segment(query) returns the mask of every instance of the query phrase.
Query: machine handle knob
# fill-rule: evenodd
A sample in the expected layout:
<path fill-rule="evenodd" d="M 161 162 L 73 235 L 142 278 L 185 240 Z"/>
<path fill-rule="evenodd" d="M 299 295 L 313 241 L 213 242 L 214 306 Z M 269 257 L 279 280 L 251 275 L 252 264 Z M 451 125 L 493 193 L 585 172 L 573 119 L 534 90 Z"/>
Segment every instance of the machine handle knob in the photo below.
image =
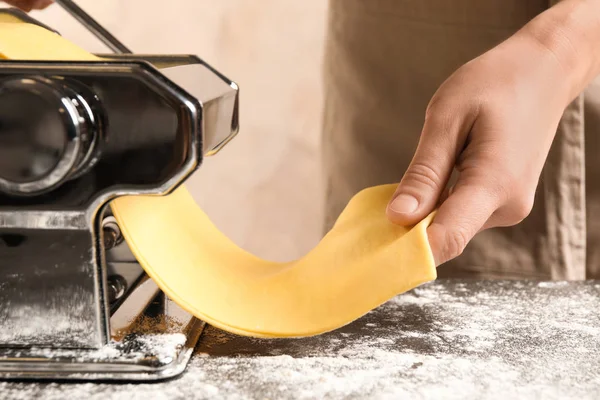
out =
<path fill-rule="evenodd" d="M 79 175 L 97 160 L 100 129 L 96 111 L 82 93 L 83 88 L 73 83 L 68 83 L 59 78 L 53 79 L 37 76 L 15 77 L 0 81 L 0 192 L 15 196 L 33 196 L 45 193 L 54 189 L 63 183 Z"/>

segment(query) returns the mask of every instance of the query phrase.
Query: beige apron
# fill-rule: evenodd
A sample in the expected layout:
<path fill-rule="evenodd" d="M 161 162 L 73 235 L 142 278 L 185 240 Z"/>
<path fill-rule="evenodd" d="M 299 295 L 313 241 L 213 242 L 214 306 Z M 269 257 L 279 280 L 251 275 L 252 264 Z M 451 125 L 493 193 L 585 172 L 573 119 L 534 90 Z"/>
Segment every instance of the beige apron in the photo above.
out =
<path fill-rule="evenodd" d="M 323 143 L 323 159 L 326 177 L 326 231 L 330 227 L 352 195 L 369 185 L 398 182 L 413 156 L 422 126 L 426 106 L 439 85 L 459 66 L 499 43 L 549 6 L 548 0 L 331 0 L 325 60 L 325 101 Z M 600 222 L 593 219 L 600 206 L 600 83 L 594 83 L 566 109 L 539 185 L 534 208 L 529 217 L 516 227 L 487 230 L 476 236 L 460 257 L 438 269 L 440 277 L 532 278 L 573 280 L 600 277 Z"/>

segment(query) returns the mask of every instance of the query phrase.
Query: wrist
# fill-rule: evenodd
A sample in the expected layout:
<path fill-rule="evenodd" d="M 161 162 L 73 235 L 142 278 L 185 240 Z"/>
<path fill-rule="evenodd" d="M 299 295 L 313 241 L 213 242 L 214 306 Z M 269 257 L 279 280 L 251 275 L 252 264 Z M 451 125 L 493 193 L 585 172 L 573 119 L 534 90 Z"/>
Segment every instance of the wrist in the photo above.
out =
<path fill-rule="evenodd" d="M 548 57 L 554 60 L 560 69 L 563 81 L 566 85 L 568 101 L 573 100 L 600 72 L 600 0 L 563 0 L 528 23 L 517 35 L 522 35 L 546 52 Z"/>
<path fill-rule="evenodd" d="M 561 72 L 561 79 L 567 86 L 567 92 L 568 102 L 574 99 L 600 72 L 600 0 L 563 0 L 528 23 L 518 34 L 523 36 L 546 53 L 547 57 L 553 60 L 558 66 Z"/>

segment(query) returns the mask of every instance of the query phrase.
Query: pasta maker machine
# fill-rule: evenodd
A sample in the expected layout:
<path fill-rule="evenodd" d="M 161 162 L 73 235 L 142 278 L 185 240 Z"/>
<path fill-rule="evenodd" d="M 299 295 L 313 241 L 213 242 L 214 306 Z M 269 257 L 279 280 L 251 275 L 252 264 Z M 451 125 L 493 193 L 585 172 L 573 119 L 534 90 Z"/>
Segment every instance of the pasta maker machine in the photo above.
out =
<path fill-rule="evenodd" d="M 204 157 L 214 154 L 238 133 L 238 88 L 235 84 L 195 55 L 141 55 L 132 53 L 71 0 L 55 0 L 116 53 L 101 55 L 99 61 L 48 61 L 0 60 L 0 379 L 101 380 L 150 381 L 174 377 L 184 371 L 205 324 L 184 311 L 161 292 L 136 261 L 123 238 L 108 206 L 111 200 L 124 195 L 168 195 L 200 166 Z M 53 30 L 17 9 L 2 9 L 0 15 Z"/>

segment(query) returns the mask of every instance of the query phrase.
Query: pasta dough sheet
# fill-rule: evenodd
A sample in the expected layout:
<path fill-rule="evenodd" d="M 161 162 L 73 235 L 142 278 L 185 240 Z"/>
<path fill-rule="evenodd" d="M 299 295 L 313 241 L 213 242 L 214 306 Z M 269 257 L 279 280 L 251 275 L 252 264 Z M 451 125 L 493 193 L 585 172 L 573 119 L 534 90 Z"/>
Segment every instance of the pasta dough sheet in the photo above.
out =
<path fill-rule="evenodd" d="M 352 199 L 332 229 L 313 250 L 301 259 L 286 263 L 278 263 L 260 259 L 238 247 L 216 228 L 183 185 L 167 196 L 133 196 L 118 198 L 110 204 L 128 244 L 145 271 L 170 298 L 193 315 L 219 328 L 237 334 L 258 337 L 300 337 L 320 334 L 346 325 L 395 296 L 436 278 L 436 269 L 425 231 L 432 220 L 433 214 L 412 228 L 390 224 L 384 212 L 396 185 L 384 185 L 364 190 Z M 33 25 L 0 22 L 0 57 L 14 59 L 30 59 L 91 60 L 95 57 L 51 32 Z"/>
<path fill-rule="evenodd" d="M 410 229 L 395 225 L 386 220 L 385 207 L 395 188 L 395 184 L 366 189 L 352 199 L 332 229 L 311 252 L 295 262 L 278 263 L 262 260 L 240 249 L 219 231 L 197 205 L 184 186 L 170 195 L 162 197 L 134 197 L 120 198 L 112 203 L 115 216 L 137 259 L 156 283 L 179 305 L 199 318 L 220 328 L 237 334 L 261 337 L 295 337 L 315 335 L 344 326 L 398 294 L 436 278 L 435 264 L 428 245 L 426 231 L 430 218 Z"/>

